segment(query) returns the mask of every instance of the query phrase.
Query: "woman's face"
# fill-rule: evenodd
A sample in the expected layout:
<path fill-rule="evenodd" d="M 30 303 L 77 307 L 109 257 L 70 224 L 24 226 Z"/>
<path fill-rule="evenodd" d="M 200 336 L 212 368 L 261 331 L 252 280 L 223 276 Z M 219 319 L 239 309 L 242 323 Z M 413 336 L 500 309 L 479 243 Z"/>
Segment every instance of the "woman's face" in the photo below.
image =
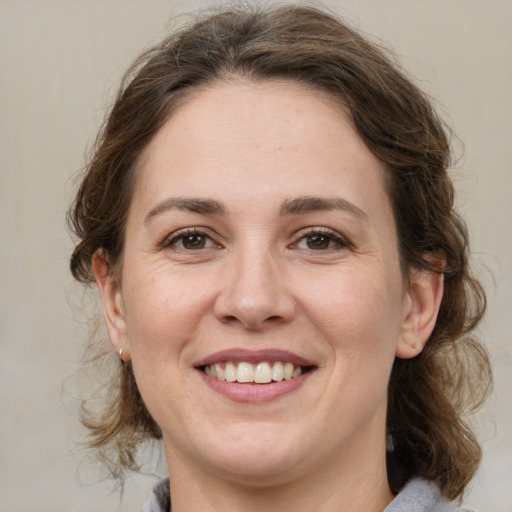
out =
<path fill-rule="evenodd" d="M 395 356 L 410 357 L 422 350 L 415 314 L 421 309 L 411 285 L 405 286 L 400 270 L 395 223 L 384 183 L 384 168 L 355 132 L 342 108 L 324 95 L 296 83 L 286 82 L 222 83 L 197 92 L 173 114 L 144 152 L 138 166 L 135 190 L 128 217 L 122 273 L 119 286 L 105 278 L 104 261 L 96 259 L 95 270 L 103 295 L 112 342 L 131 359 L 138 386 L 149 411 L 162 429 L 168 461 L 241 479 L 289 478 L 320 468 L 357 468 L 374 459 L 383 460 L 388 379 Z"/>

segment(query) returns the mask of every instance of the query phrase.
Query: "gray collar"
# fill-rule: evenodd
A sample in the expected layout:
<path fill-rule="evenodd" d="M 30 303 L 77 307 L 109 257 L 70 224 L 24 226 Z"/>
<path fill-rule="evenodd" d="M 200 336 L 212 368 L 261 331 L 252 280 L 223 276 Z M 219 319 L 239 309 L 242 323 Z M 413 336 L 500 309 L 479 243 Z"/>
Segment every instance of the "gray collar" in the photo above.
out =
<path fill-rule="evenodd" d="M 439 487 L 433 482 L 418 478 L 416 478 L 407 483 L 395 498 L 383 512 L 454 512 L 462 510 L 440 495 Z"/>

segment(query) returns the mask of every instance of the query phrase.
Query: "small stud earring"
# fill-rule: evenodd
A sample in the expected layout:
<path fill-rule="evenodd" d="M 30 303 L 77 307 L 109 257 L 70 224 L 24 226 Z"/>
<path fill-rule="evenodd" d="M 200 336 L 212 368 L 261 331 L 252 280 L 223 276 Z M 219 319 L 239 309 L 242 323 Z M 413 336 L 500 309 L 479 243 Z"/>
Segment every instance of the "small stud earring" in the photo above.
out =
<path fill-rule="evenodd" d="M 123 348 L 120 348 L 118 352 L 119 359 L 123 362 L 124 362 L 122 356 L 123 352 Z"/>

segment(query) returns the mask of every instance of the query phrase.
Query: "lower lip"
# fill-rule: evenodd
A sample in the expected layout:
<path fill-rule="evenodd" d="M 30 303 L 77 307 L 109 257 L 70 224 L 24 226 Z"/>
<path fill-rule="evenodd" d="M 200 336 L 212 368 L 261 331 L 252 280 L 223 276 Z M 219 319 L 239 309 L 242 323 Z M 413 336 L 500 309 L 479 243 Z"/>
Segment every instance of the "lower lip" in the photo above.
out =
<path fill-rule="evenodd" d="M 256 403 L 269 402 L 291 393 L 301 387 L 314 371 L 309 371 L 299 377 L 266 384 L 244 383 L 222 381 L 212 377 L 208 376 L 200 370 L 198 370 L 203 380 L 211 389 L 235 402 L 248 403 Z"/>

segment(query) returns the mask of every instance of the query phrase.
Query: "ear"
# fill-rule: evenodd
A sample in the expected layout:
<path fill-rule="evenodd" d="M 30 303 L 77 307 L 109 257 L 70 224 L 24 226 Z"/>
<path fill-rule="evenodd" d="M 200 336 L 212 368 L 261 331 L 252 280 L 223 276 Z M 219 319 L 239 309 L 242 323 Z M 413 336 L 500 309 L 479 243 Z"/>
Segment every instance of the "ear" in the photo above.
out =
<path fill-rule="evenodd" d="M 402 334 L 396 349 L 396 357 L 406 359 L 414 357 L 421 353 L 435 326 L 444 291 L 444 277 L 443 272 L 445 265 L 445 259 L 429 257 L 428 259 L 438 270 L 413 270 L 409 279 L 409 285 L 404 297 L 404 315 L 402 323 Z"/>
<path fill-rule="evenodd" d="M 112 269 L 105 252 L 102 248 L 95 252 L 92 261 L 92 268 L 102 300 L 105 319 L 110 339 L 119 356 L 124 362 L 128 362 L 130 357 L 126 343 L 126 327 L 122 297 L 121 286 L 117 279 L 113 275 Z"/>

